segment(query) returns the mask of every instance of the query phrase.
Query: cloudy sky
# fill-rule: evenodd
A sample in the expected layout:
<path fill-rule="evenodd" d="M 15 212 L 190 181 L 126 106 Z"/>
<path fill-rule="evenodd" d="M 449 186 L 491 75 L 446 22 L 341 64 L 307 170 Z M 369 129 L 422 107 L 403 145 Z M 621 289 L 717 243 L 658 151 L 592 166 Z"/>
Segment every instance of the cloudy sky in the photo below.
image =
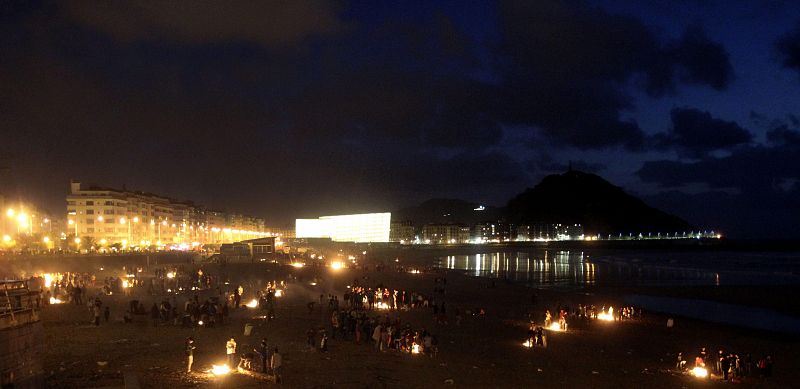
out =
<path fill-rule="evenodd" d="M 715 228 L 739 237 L 800 237 L 800 65 L 800 5 L 792 1 L 693 1 L 683 0 L 436 2 L 403 2 L 300 0 L 276 2 L 178 0 L 130 2 L 0 1 L 0 167 L 0 185 L 9 196 L 29 198 L 56 212 L 62 210 L 69 179 L 156 192 L 218 208 L 258 214 L 275 224 L 285 224 L 296 217 L 390 209 L 441 196 L 499 205 L 548 174 L 563 172 L 568 165 L 598 174 L 654 205 L 684 217 L 697 226 Z"/>

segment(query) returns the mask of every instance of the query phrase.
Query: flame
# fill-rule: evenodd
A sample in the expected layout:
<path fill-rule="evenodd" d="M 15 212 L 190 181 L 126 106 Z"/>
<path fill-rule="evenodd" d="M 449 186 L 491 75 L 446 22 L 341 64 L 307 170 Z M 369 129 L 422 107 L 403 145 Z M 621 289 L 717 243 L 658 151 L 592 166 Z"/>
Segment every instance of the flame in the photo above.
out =
<path fill-rule="evenodd" d="M 378 302 L 373 306 L 377 309 L 388 309 L 390 308 L 389 305 L 383 302 Z"/>
<path fill-rule="evenodd" d="M 304 267 L 304 264 L 299 262 L 295 262 L 291 263 L 291 266 L 296 268 L 300 268 Z"/>
<path fill-rule="evenodd" d="M 282 297 L 283 293 L 284 292 L 280 289 L 276 289 L 274 295 L 276 297 Z"/>
<path fill-rule="evenodd" d="M 53 278 L 52 274 L 46 273 L 44 275 L 43 273 L 44 280 L 44 284 L 46 288 L 50 288 L 52 284 Z"/>
<path fill-rule="evenodd" d="M 330 266 L 332 270 L 339 270 L 343 268 L 344 268 L 344 263 L 339 261 L 334 261 L 332 262 L 331 262 Z"/>
<path fill-rule="evenodd" d="M 613 310 L 614 312 L 613 307 L 609 307 L 608 312 L 602 312 L 597 315 L 597 319 L 599 320 L 610 321 L 614 321 Z"/>
<path fill-rule="evenodd" d="M 697 366 L 699 367 L 695 367 L 691 370 L 691 374 L 699 378 L 704 378 L 708 377 L 708 370 L 705 368 L 701 367 Z"/>
<path fill-rule="evenodd" d="M 420 353 L 420 346 L 418 344 L 414 343 L 413 345 L 412 343 L 412 351 L 410 351 L 414 354 L 416 354 Z"/>
<path fill-rule="evenodd" d="M 167 278 L 173 279 L 174 277 L 175 279 L 175 273 L 173 272 L 169 272 L 166 274 Z"/>
<path fill-rule="evenodd" d="M 555 322 L 554 322 L 549 325 L 548 330 L 553 331 L 564 331 L 561 327 L 559 323 Z"/>
<path fill-rule="evenodd" d="M 245 305 L 248 307 L 251 308 L 256 308 L 258 306 L 258 302 L 257 299 L 253 299 Z"/>
<path fill-rule="evenodd" d="M 533 347 L 533 345 L 532 341 L 529 339 L 522 343 L 523 346 L 529 348 Z"/>
<path fill-rule="evenodd" d="M 202 326 L 204 323 L 201 319 L 198 323 L 198 325 Z"/>
<path fill-rule="evenodd" d="M 231 370 L 227 364 L 222 364 L 224 365 L 212 365 L 211 373 L 218 376 L 220 375 L 224 375 L 229 374 Z"/>
<path fill-rule="evenodd" d="M 63 301 L 59 299 L 54 297 L 50 297 L 49 302 L 50 300 L 50 304 L 62 304 L 63 302 Z"/>
<path fill-rule="evenodd" d="M 123 280 L 122 285 L 123 288 L 127 288 L 131 286 L 130 285 L 128 281 L 129 280 Z"/>

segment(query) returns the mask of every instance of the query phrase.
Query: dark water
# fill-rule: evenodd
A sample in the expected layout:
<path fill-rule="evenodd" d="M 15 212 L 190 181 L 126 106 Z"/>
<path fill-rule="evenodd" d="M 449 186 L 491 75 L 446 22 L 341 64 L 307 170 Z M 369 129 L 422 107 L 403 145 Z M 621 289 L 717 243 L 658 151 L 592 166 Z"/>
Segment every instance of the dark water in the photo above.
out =
<path fill-rule="evenodd" d="M 451 255 L 437 258 L 435 264 L 441 268 L 461 270 L 473 276 L 505 279 L 538 287 L 556 287 L 579 288 L 586 286 L 691 286 L 736 285 L 800 285 L 800 253 L 786 253 L 642 252 L 605 253 L 594 256 L 578 251 L 514 251 L 464 255 Z M 795 334 L 800 334 L 800 319 L 766 309 L 692 299 L 656 297 L 639 295 L 625 295 L 626 303 L 642 307 L 647 310 L 752 328 Z"/>
<path fill-rule="evenodd" d="M 451 255 L 437 258 L 436 265 L 447 269 L 462 270 L 473 276 L 501 278 L 543 287 L 600 285 L 605 286 L 658 286 L 683 285 L 800 285 L 800 255 L 785 254 L 719 253 L 690 252 L 684 253 L 629 253 L 609 255 L 590 256 L 586 253 L 577 251 L 514 251 L 463 255 Z"/>
<path fill-rule="evenodd" d="M 704 300 L 636 295 L 626 295 L 625 300 L 626 304 L 642 307 L 647 310 L 660 312 L 698 319 L 763 330 L 794 334 L 800 334 L 800 318 L 793 317 L 767 309 Z"/>

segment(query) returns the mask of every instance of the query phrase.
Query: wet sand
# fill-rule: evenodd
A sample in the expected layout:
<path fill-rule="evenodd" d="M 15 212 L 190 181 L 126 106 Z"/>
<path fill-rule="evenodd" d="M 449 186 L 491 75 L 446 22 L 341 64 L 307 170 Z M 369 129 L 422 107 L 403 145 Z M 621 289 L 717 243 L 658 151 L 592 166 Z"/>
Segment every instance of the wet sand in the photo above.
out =
<path fill-rule="evenodd" d="M 546 387 L 640 388 L 721 387 L 728 384 L 714 379 L 705 381 L 671 371 L 677 351 L 692 358 L 702 346 L 713 352 L 720 348 L 758 357 L 768 352 L 775 360 L 775 376 L 769 379 L 745 378 L 742 386 L 793 387 L 792 372 L 800 363 L 796 340 L 779 335 L 678 318 L 674 329 L 665 328 L 666 316 L 646 314 L 643 320 L 624 322 L 570 321 L 569 332 L 549 334 L 547 349 L 522 347 L 526 334 L 526 314 L 533 311 L 541 321 L 543 310 L 566 304 L 617 305 L 618 294 L 598 288 L 587 291 L 536 290 L 501 281 L 489 289 L 489 281 L 456 273 L 410 273 L 317 269 L 324 281 L 315 286 L 308 284 L 315 270 L 283 268 L 296 273 L 301 281 L 291 283 L 276 305 L 276 319 L 257 327 L 250 337 L 243 336 L 243 327 L 258 311 L 247 309 L 234 310 L 227 324 L 213 328 L 186 329 L 169 325 L 154 327 L 148 315 L 138 316 L 133 324 L 123 324 L 120 319 L 129 298 L 109 295 L 101 299 L 111 306 L 112 322 L 96 328 L 90 324 L 90 314 L 85 306 L 61 305 L 46 307 L 42 312 L 47 344 L 45 367 L 48 387 L 122 387 L 125 372 L 134 373 L 142 387 L 217 387 L 256 388 L 276 385 L 251 376 L 233 373 L 221 379 L 205 372 L 215 363 L 225 362 L 225 340 L 233 335 L 239 344 L 239 352 L 249 351 L 265 336 L 271 347 L 278 346 L 284 358 L 283 387 L 300 388 L 353 388 L 494 387 L 501 388 Z M 439 355 L 435 358 L 392 351 L 375 352 L 370 344 L 331 339 L 327 354 L 305 347 L 305 330 L 326 325 L 330 316 L 325 306 L 309 315 L 306 303 L 317 300 L 320 293 L 336 293 L 340 298 L 354 278 L 359 277 L 366 286 L 382 283 L 387 287 L 432 294 L 435 276 L 447 276 L 448 325 L 436 325 L 430 309 L 421 308 L 405 312 L 389 312 L 416 328 L 426 328 L 439 338 Z M 188 335 L 196 339 L 195 373 L 186 375 L 183 342 Z M 455 325 L 454 311 L 478 308 L 486 308 L 486 317 L 466 316 L 460 326 Z M 160 298 L 139 296 L 147 309 Z M 531 299 L 533 293 L 538 296 L 534 305 Z M 281 279 L 274 270 L 271 277 Z M 227 273 L 237 273 L 232 266 Z M 101 367 L 96 362 L 108 362 Z"/>

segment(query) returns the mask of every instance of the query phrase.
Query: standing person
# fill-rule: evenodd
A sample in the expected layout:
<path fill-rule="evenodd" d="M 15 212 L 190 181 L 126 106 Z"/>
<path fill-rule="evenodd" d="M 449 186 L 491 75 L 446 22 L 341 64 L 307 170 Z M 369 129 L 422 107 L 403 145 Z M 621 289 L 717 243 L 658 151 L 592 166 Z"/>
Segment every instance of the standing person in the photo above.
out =
<path fill-rule="evenodd" d="M 232 368 L 232 366 L 235 366 L 234 362 L 236 350 L 236 344 L 235 340 L 232 336 L 229 341 L 226 344 L 226 351 L 228 362 L 228 366 Z"/>
<path fill-rule="evenodd" d="M 110 310 L 109 306 L 106 306 L 104 310 L 104 318 L 106 323 L 110 322 L 109 321 L 110 315 Z"/>
<path fill-rule="evenodd" d="M 158 326 L 158 324 L 160 317 L 160 312 L 158 307 L 154 302 L 151 308 L 151 319 L 153 320 L 154 326 Z"/>
<path fill-rule="evenodd" d="M 193 343 L 194 341 L 193 337 L 188 337 L 185 344 L 185 350 L 187 358 L 187 373 L 191 373 L 192 369 L 193 361 L 193 353 L 196 347 L 195 347 Z"/>
<path fill-rule="evenodd" d="M 275 383 L 282 383 L 281 375 L 282 357 L 277 347 L 276 347 L 273 352 L 271 359 L 270 365 L 274 376 L 275 376 Z"/>
<path fill-rule="evenodd" d="M 269 355 L 268 352 L 267 342 L 266 338 L 262 338 L 259 349 L 255 351 L 257 351 L 261 358 L 262 366 L 262 372 L 266 374 L 267 372 L 267 363 Z"/>
<path fill-rule="evenodd" d="M 374 348 L 377 350 L 381 349 L 380 348 L 381 339 L 382 325 L 378 324 L 374 329 L 372 336 L 372 338 L 374 342 Z"/>
<path fill-rule="evenodd" d="M 93 307 L 94 321 L 95 326 L 99 326 L 100 322 L 100 318 L 101 312 L 100 306 L 96 305 Z"/>

